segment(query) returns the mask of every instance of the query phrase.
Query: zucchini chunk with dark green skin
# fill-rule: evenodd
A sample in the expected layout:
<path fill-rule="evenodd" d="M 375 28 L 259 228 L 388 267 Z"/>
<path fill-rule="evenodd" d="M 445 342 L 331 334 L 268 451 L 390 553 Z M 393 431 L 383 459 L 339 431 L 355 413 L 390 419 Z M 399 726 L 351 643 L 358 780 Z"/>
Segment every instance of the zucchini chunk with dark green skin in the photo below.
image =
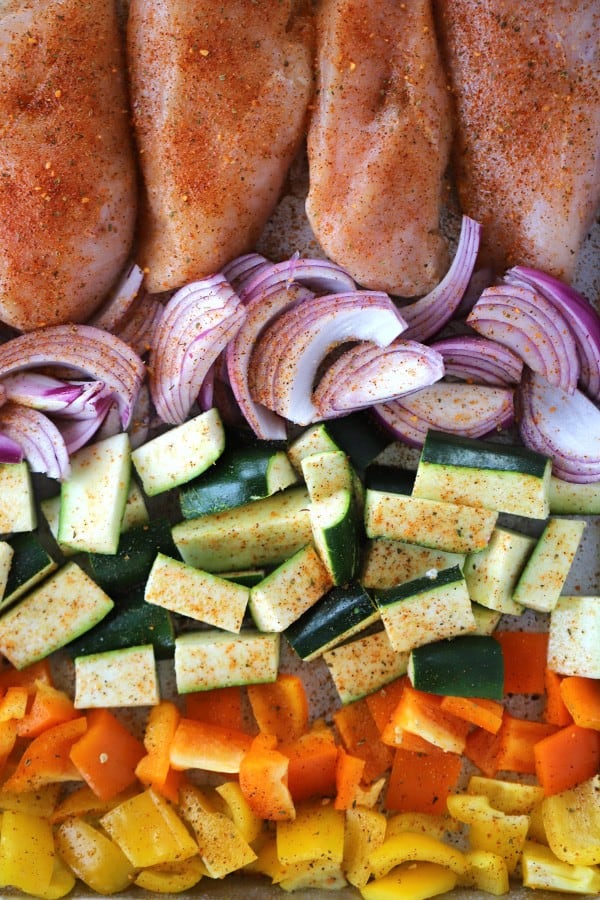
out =
<path fill-rule="evenodd" d="M 36 532 L 23 532 L 12 536 L 8 542 L 13 551 L 4 592 L 0 605 L 1 609 L 8 606 L 40 582 L 48 575 L 58 568 L 58 564 L 42 544 Z"/>
<path fill-rule="evenodd" d="M 359 474 L 363 474 L 366 469 L 392 442 L 391 438 L 377 424 L 368 411 L 358 411 L 344 416 L 327 421 L 327 430 L 338 446 L 347 453 L 353 466 Z"/>
<path fill-rule="evenodd" d="M 366 628 L 379 618 L 379 612 L 370 595 L 364 587 L 356 582 L 342 587 L 335 587 L 286 629 L 285 636 L 288 642 L 302 660 L 309 661 Z"/>
<path fill-rule="evenodd" d="M 496 700 L 502 700 L 504 692 L 504 662 L 500 644 L 492 636 L 476 635 L 462 635 L 449 640 L 441 640 L 412 649 L 408 664 L 408 675 L 412 684 L 416 689 L 441 695 L 482 698 Z"/>
<path fill-rule="evenodd" d="M 285 452 L 266 446 L 258 446 L 244 449 L 238 448 L 225 452 L 211 468 L 179 490 L 179 499 L 181 514 L 186 520 L 242 505 L 252 500 L 264 498 L 295 483 L 298 478 Z"/>

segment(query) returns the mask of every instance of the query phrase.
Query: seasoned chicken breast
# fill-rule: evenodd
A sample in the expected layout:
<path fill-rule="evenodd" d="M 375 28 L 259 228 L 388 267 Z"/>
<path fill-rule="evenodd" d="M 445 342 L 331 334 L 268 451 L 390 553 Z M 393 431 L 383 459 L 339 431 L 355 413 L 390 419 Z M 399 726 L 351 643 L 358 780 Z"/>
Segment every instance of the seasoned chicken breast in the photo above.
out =
<path fill-rule="evenodd" d="M 447 265 L 447 249 L 439 231 L 440 208 L 444 197 L 444 176 L 450 152 L 451 128 L 448 92 L 437 49 L 430 0 L 322 0 L 317 23 L 317 66 L 318 92 L 308 134 L 310 184 L 306 208 L 315 236 L 328 256 L 346 268 L 362 286 L 406 297 L 426 293 L 439 280 Z"/>
<path fill-rule="evenodd" d="M 86 320 L 109 290 L 130 254 L 136 215 L 136 172 L 129 125 L 124 62 L 114 0 L 0 0 L 0 320 L 24 332 L 42 325 Z"/>
<path fill-rule="evenodd" d="M 312 91 L 312 25 L 302 0 L 232 0 L 221 4 L 205 0 L 132 0 L 127 30 L 134 116 L 145 188 L 138 261 L 147 271 L 146 284 L 150 291 L 163 291 L 219 270 L 229 260 L 252 247 L 277 202 L 290 164 L 304 136 L 307 107 Z"/>
<path fill-rule="evenodd" d="M 458 120 L 458 138 L 455 158 L 459 195 L 464 212 L 483 223 L 482 258 L 498 270 L 515 263 L 530 264 L 568 281 L 572 276 L 581 242 L 589 229 L 600 200 L 600 3 L 596 0 L 545 0 L 531 3 L 512 0 L 437 0 L 447 60 L 453 86 Z"/>

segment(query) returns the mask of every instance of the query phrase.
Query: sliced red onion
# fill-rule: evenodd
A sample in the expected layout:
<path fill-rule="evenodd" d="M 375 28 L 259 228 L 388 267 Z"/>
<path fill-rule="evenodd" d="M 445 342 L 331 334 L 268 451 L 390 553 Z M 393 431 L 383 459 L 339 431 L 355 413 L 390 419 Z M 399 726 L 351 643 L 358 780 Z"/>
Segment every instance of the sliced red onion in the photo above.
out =
<path fill-rule="evenodd" d="M 147 295 L 133 305 L 116 332 L 119 338 L 130 346 L 141 357 L 149 352 L 154 343 L 156 330 L 164 311 L 164 306 L 160 301 L 151 295 Z"/>
<path fill-rule="evenodd" d="M 60 431 L 50 418 L 40 411 L 9 402 L 0 409 L 0 430 L 11 440 L 20 446 L 31 470 L 42 473 L 53 479 L 63 480 L 68 477 L 70 470 L 69 454 Z"/>
<path fill-rule="evenodd" d="M 353 291 L 308 299 L 280 315 L 268 328 L 265 334 L 270 352 L 266 354 L 262 337 L 256 345 L 252 354 L 250 386 L 255 399 L 295 424 L 306 425 L 319 418 L 312 400 L 313 383 L 319 366 L 328 353 L 337 346 L 349 341 L 361 340 L 372 341 L 379 346 L 386 346 L 405 330 L 406 324 L 389 296 L 383 292 L 369 291 Z"/>
<path fill-rule="evenodd" d="M 92 326 L 69 324 L 49 327 L 17 336 L 0 346 L 0 379 L 19 371 L 50 366 L 61 366 L 104 383 L 107 389 L 114 394 L 118 404 L 123 428 L 129 427 L 134 404 L 145 374 L 145 367 L 142 361 L 128 345 L 110 333 Z"/>
<path fill-rule="evenodd" d="M 600 410 L 583 392 L 576 390 L 569 394 L 551 385 L 539 374 L 528 372 L 523 379 L 519 392 L 520 415 L 519 426 L 521 437 L 525 445 L 553 458 L 553 472 L 564 480 L 582 483 L 588 483 L 600 480 Z"/>
<path fill-rule="evenodd" d="M 222 268 L 222 273 L 239 295 L 247 282 L 261 271 L 263 271 L 271 267 L 272 263 L 262 255 L 257 253 L 249 253 L 238 257 Z"/>
<path fill-rule="evenodd" d="M 209 278 L 186 285 L 170 299 L 157 326 L 150 368 L 150 390 L 158 415 L 170 425 L 184 422 L 196 400 L 205 377 L 219 355 L 238 330 L 245 316 L 245 311 L 238 296 L 223 275 L 217 274 Z"/>
<path fill-rule="evenodd" d="M 374 408 L 377 417 L 397 439 L 403 440 L 411 446 L 422 446 L 428 430 L 433 429 L 474 439 L 508 427 L 512 424 L 514 416 L 514 395 L 511 389 L 461 383 L 445 383 L 440 382 L 401 398 Z"/>
<path fill-rule="evenodd" d="M 517 385 L 521 378 L 524 364 L 520 357 L 503 345 L 483 337 L 470 335 L 456 335 L 432 342 L 429 346 L 438 351 L 443 357 L 446 375 L 452 376 L 465 380 L 495 386 Z"/>
<path fill-rule="evenodd" d="M 534 290 L 526 286 L 511 284 L 500 284 L 485 290 L 467 318 L 467 323 L 476 331 L 489 339 L 505 345 L 520 357 L 529 368 L 541 374 L 552 384 L 569 393 L 575 390 L 579 375 L 579 365 L 575 342 L 568 324 L 556 307 Z"/>
<path fill-rule="evenodd" d="M 300 303 L 314 296 L 308 288 L 295 284 L 288 288 L 282 287 L 266 296 L 258 295 L 247 300 L 246 307 L 246 317 L 237 333 L 226 348 L 225 357 L 230 385 L 240 410 L 257 437 L 266 440 L 286 440 L 286 422 L 277 414 L 256 401 L 252 396 L 249 384 L 249 375 L 251 358 L 256 343 L 267 327 L 276 317 Z"/>
<path fill-rule="evenodd" d="M 245 303 L 254 297 L 264 295 L 295 283 L 305 286 L 316 292 L 329 294 L 346 292 L 356 290 L 356 285 L 349 273 L 330 260 L 317 258 L 302 258 L 296 254 L 289 259 L 274 264 L 259 271 L 240 288 L 240 295 Z"/>
<path fill-rule="evenodd" d="M 133 262 L 125 271 L 110 296 L 90 320 L 89 324 L 114 333 L 125 316 L 139 293 L 143 280 L 143 270 Z"/>
<path fill-rule="evenodd" d="M 120 429 L 120 419 L 118 409 L 114 403 L 114 399 L 110 396 L 102 396 L 99 401 L 96 408 L 96 413 L 95 417 L 79 418 L 69 418 L 55 417 L 54 422 L 62 436 L 69 456 L 88 443 L 94 437 L 99 438 L 100 430 L 109 413 L 113 414 L 112 425 L 109 434 L 116 434 Z M 103 436 L 109 436 L 108 432 Z"/>
<path fill-rule="evenodd" d="M 216 360 L 208 370 L 203 381 L 198 395 L 197 402 L 200 410 L 207 411 L 214 406 L 214 396 L 215 370 L 217 363 Z"/>
<path fill-rule="evenodd" d="M 401 307 L 401 312 L 408 325 L 404 338 L 420 341 L 425 341 L 438 332 L 451 318 L 459 306 L 473 273 L 479 248 L 481 225 L 467 216 L 463 216 L 457 249 L 452 264 L 442 281 L 427 295 L 411 304 Z"/>
<path fill-rule="evenodd" d="M 0 430 L 0 463 L 8 463 L 12 464 L 22 462 L 24 458 L 24 454 L 21 445 Z"/>
<path fill-rule="evenodd" d="M 335 417 L 395 398 L 434 383 L 444 376 L 444 364 L 442 356 L 430 347 L 417 342 L 400 339 L 383 348 L 369 342 L 360 343 L 345 351 L 328 367 L 313 393 L 313 401 L 320 419 Z"/>
<path fill-rule="evenodd" d="M 101 381 L 65 381 L 34 371 L 23 371 L 5 377 L 3 383 L 8 399 L 16 403 L 36 409 L 46 413 L 81 418 L 94 418 L 97 414 L 97 408 L 99 401 L 107 397 L 114 401 L 114 396 Z"/>
<path fill-rule="evenodd" d="M 593 399 L 600 399 L 600 316 L 586 298 L 570 286 L 541 271 L 517 265 L 505 274 L 505 280 L 510 283 L 529 285 L 546 298 L 564 317 L 568 323 L 576 343 L 580 365 L 579 386 Z"/>

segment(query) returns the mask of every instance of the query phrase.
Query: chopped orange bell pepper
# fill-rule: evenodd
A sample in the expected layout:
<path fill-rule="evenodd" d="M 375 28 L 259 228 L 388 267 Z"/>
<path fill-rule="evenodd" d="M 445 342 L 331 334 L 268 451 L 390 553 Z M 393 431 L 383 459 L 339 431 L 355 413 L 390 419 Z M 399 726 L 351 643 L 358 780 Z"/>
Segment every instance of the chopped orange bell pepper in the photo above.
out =
<path fill-rule="evenodd" d="M 34 689 L 37 682 L 41 681 L 50 685 L 54 684 L 51 671 L 50 664 L 48 659 L 44 659 L 17 671 L 12 665 L 0 671 L 0 691 L 3 691 L 12 686 L 25 686 Z"/>
<path fill-rule="evenodd" d="M 295 806 L 288 787 L 289 758 L 277 750 L 277 740 L 275 736 L 259 734 L 253 740 L 250 747 L 243 757 L 239 767 L 239 782 L 241 790 L 253 813 L 263 819 L 274 821 L 294 820 L 295 816 Z"/>
<path fill-rule="evenodd" d="M 88 726 L 87 717 L 81 716 L 48 729 L 32 740 L 28 745 L 21 756 L 14 772 L 4 784 L 2 789 L 14 792 L 29 791 L 49 783 L 83 779 L 70 757 L 70 752 L 73 745 L 85 732 Z"/>
<path fill-rule="evenodd" d="M 242 697 L 243 697 L 242 688 L 238 686 L 229 686 L 210 690 L 193 692 L 185 695 L 185 714 L 187 718 L 200 720 L 207 723 L 236 729 L 242 731 L 244 730 Z"/>
<path fill-rule="evenodd" d="M 410 684 L 409 680 L 407 676 L 401 676 L 369 695 L 365 697 L 366 704 L 381 734 L 383 734 L 401 697 L 405 685 Z"/>
<path fill-rule="evenodd" d="M 579 676 L 570 676 L 563 679 L 559 688 L 561 696 L 575 724 L 583 728 L 588 728 L 600 730 L 600 679 L 595 679 Z"/>
<path fill-rule="evenodd" d="M 176 728 L 170 747 L 169 757 L 172 768 L 179 770 L 194 768 L 223 773 L 238 773 L 241 760 L 251 745 L 252 737 L 244 732 L 235 729 L 181 717 Z"/>
<path fill-rule="evenodd" d="M 0 723 L 10 719 L 22 719 L 26 714 L 30 696 L 30 689 L 26 686 L 10 686 L 0 701 Z"/>
<path fill-rule="evenodd" d="M 536 743 L 533 749 L 535 766 L 534 771 L 546 795 L 552 795 L 570 789 L 594 776 L 600 770 L 600 732 L 571 724 L 555 732 Z"/>
<path fill-rule="evenodd" d="M 385 731 L 392 734 L 397 729 L 409 732 L 434 744 L 443 750 L 455 753 L 462 753 L 465 748 L 466 738 L 471 726 L 468 722 L 442 709 L 442 697 L 437 695 L 414 689 L 411 685 L 406 685 Z"/>
<path fill-rule="evenodd" d="M 561 695 L 560 686 L 564 677 L 546 666 L 544 675 L 546 700 L 543 715 L 544 721 L 559 726 L 564 726 L 572 723 L 572 717 L 567 708 Z"/>
<path fill-rule="evenodd" d="M 441 703 L 441 709 L 458 717 L 473 725 L 480 727 L 494 734 L 500 729 L 504 712 L 504 708 L 502 704 L 496 701 L 484 698 L 459 697 L 455 696 L 444 696 Z"/>
<path fill-rule="evenodd" d="M 548 632 L 496 631 L 492 635 L 500 644 L 502 648 L 504 661 L 504 694 L 543 694 L 545 689 L 544 673 L 546 665 L 548 641 Z"/>
<path fill-rule="evenodd" d="M 336 786 L 336 770 L 338 755 L 338 750 L 333 733 L 326 727 L 316 727 L 290 742 L 282 742 L 279 746 L 278 750 L 289 758 L 288 778 L 288 788 L 295 803 L 317 796 L 330 797 L 335 796 Z"/>
<path fill-rule="evenodd" d="M 38 680 L 35 684 L 35 692 L 26 714 L 18 723 L 18 733 L 20 737 L 29 738 L 35 737 L 50 727 L 79 717 L 80 711 L 76 710 L 70 697 L 64 692 L 43 681 Z"/>
<path fill-rule="evenodd" d="M 349 754 L 339 746 L 336 767 L 336 793 L 334 803 L 334 809 L 345 810 L 352 808 L 356 800 L 357 789 L 361 781 L 365 766 L 365 761 Z"/>
<path fill-rule="evenodd" d="M 99 708 L 88 711 L 88 731 L 72 746 L 70 753 L 70 758 L 80 776 L 101 799 L 109 799 L 116 796 L 136 781 L 135 768 L 144 754 L 143 744 L 107 709 Z"/>
<path fill-rule="evenodd" d="M 171 781 L 175 772 L 170 767 L 170 746 L 180 719 L 179 709 L 171 701 L 161 701 L 158 705 L 151 708 L 146 726 L 143 741 L 147 753 L 140 760 L 135 769 L 136 776 L 142 783 L 152 786 L 161 793 L 165 793 L 165 785 L 169 790 L 169 773 L 173 773 Z M 179 775 L 174 780 L 179 782 Z"/>
<path fill-rule="evenodd" d="M 462 759 L 460 755 L 451 752 L 430 754 L 416 753 L 398 748 L 395 753 L 384 805 L 389 810 L 400 812 L 418 812 L 440 814 L 446 813 L 446 801 L 451 792 L 456 790 L 456 786 L 462 770 Z"/>
<path fill-rule="evenodd" d="M 273 734 L 281 741 L 293 741 L 305 732 L 308 726 L 309 716 L 308 702 L 304 685 L 298 675 L 280 672 L 275 682 L 249 685 L 247 689 L 248 697 L 259 729 L 262 733 Z"/>
<path fill-rule="evenodd" d="M 365 699 L 360 699 L 344 706 L 333 714 L 333 718 L 345 748 L 347 752 L 364 760 L 365 766 L 363 777 L 366 784 L 374 781 L 390 768 L 393 760 L 393 750 L 389 747 L 382 743 L 377 725 L 370 711 Z"/>
<path fill-rule="evenodd" d="M 536 774 L 536 766 L 534 752 L 534 748 L 537 743 L 555 732 L 556 727 L 548 723 L 543 723 L 521 719 L 505 713 L 502 725 L 498 733 L 499 741 L 496 757 L 496 771 L 504 770 L 522 774 Z"/>

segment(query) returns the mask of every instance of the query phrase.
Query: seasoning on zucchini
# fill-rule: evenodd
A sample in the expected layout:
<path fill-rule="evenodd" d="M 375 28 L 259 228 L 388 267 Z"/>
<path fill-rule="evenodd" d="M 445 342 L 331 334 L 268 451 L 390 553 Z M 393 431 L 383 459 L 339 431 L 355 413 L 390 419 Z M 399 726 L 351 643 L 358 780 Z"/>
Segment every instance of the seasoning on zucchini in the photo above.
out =
<path fill-rule="evenodd" d="M 520 576 L 513 593 L 513 601 L 541 612 L 550 612 L 557 602 L 569 572 L 586 525 L 585 521 L 557 518 L 549 518 Z"/>
<path fill-rule="evenodd" d="M 279 663 L 279 635 L 274 633 L 264 633 L 248 629 L 236 635 L 215 629 L 182 633 L 175 640 L 175 670 L 177 690 L 180 694 L 223 687 L 276 681 Z"/>
<path fill-rule="evenodd" d="M 412 684 L 416 689 L 435 694 L 501 700 L 504 694 L 504 665 L 502 651 L 499 643 L 493 637 L 477 635 L 462 635 L 449 640 L 440 640 L 415 648 L 411 651 L 408 663 L 408 675 Z"/>
<path fill-rule="evenodd" d="M 37 516 L 34 491 L 29 467 L 26 461 L 16 463 L 0 463 L 0 534 L 5 535 L 33 530 L 37 524 Z"/>
<path fill-rule="evenodd" d="M 15 534 L 9 541 L 7 545 L 12 550 L 12 559 L 8 573 L 5 589 L 0 604 L 0 609 L 4 609 L 21 597 L 50 574 L 58 568 L 58 564 L 42 544 L 36 531 Z"/>

